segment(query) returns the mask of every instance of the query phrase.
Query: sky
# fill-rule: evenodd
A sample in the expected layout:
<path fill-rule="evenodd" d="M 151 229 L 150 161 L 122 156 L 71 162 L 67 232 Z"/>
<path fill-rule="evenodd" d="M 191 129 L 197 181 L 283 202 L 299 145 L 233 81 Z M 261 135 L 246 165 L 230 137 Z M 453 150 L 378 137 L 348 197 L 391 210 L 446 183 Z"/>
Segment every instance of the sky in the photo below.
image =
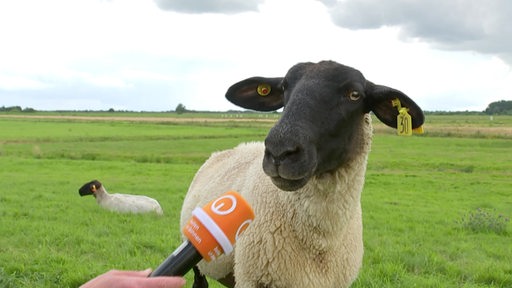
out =
<path fill-rule="evenodd" d="M 99 110 L 170 111 L 182 103 L 188 110 L 213 111 L 240 110 L 223 97 L 231 84 L 252 76 L 281 77 L 296 63 L 333 60 L 360 70 L 368 80 L 400 90 L 408 95 L 426 111 L 483 111 L 490 102 L 512 99 L 512 1 L 506 0 L 254 0 L 72 0 L 0 0 L 0 106 L 18 106 L 44 110 Z"/>

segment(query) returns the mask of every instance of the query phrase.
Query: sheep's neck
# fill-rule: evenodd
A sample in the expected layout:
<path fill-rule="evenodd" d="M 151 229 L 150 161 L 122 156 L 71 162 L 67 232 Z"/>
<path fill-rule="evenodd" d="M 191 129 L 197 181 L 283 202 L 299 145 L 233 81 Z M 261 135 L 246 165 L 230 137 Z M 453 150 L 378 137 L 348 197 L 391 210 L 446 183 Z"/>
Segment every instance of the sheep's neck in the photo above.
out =
<path fill-rule="evenodd" d="M 344 232 L 347 226 L 350 221 L 361 221 L 361 219 L 354 219 L 354 217 L 361 217 L 361 206 L 360 202 L 362 189 L 363 189 L 368 155 L 371 142 L 371 134 L 366 134 L 364 146 L 361 152 L 349 162 L 332 172 L 313 177 L 307 185 L 298 191 L 285 193 L 284 200 L 288 205 L 292 204 L 293 209 L 287 213 L 287 218 L 294 233 L 297 238 L 302 239 L 306 246 L 312 243 L 320 247 L 329 243 L 329 238 L 337 237 Z M 371 125 L 369 130 L 363 131 L 363 133 L 371 133 Z"/>
<path fill-rule="evenodd" d="M 109 198 L 109 194 L 110 195 L 102 186 L 101 188 L 97 189 L 94 195 L 98 203 L 105 199 Z"/>

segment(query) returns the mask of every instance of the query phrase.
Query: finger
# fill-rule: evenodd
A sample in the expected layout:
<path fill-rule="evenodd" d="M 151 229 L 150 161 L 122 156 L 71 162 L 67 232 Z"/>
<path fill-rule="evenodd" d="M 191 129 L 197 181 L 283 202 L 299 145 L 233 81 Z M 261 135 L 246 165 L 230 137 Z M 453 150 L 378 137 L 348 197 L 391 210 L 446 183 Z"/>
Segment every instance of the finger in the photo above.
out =
<path fill-rule="evenodd" d="M 108 272 L 107 273 L 111 275 L 127 276 L 132 277 L 144 277 L 148 276 L 151 272 L 152 271 L 149 267 L 148 269 L 140 271 L 135 271 L 117 270 L 111 270 Z"/>
<path fill-rule="evenodd" d="M 166 277 L 162 277 L 144 278 L 145 279 L 140 278 L 135 281 L 141 286 L 139 287 L 154 288 L 168 288 L 170 287 L 175 288 L 182 287 L 186 284 L 186 280 L 184 278 L 180 277 L 172 277 L 164 276 Z"/>

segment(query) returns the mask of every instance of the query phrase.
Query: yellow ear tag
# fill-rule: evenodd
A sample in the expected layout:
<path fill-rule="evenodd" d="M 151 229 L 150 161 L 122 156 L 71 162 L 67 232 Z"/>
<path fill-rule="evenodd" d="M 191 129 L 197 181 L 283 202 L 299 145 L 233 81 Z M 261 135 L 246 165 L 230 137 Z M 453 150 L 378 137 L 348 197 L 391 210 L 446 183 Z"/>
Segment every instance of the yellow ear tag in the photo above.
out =
<path fill-rule="evenodd" d="M 423 125 L 418 127 L 414 129 L 413 128 L 413 133 L 418 134 L 423 134 L 424 132 Z"/>
<path fill-rule="evenodd" d="M 397 134 L 401 136 L 408 136 L 412 135 L 413 131 L 416 134 L 424 134 L 423 125 L 418 127 L 414 129 L 412 129 L 412 118 L 408 112 L 409 109 L 406 108 L 401 106 L 401 101 L 397 98 L 392 100 L 392 105 L 393 107 L 397 107 L 399 114 L 397 117 Z"/>
<path fill-rule="evenodd" d="M 396 98 L 392 100 L 392 105 L 393 107 L 397 107 L 397 108 L 399 112 L 401 108 L 402 108 L 400 100 L 397 98 Z"/>
<path fill-rule="evenodd" d="M 271 91 L 271 86 L 267 84 L 259 84 L 257 88 L 257 91 L 259 95 L 264 97 L 265 96 L 269 95 Z"/>
<path fill-rule="evenodd" d="M 409 109 L 405 108 L 400 108 L 399 113 L 397 117 L 397 131 L 398 135 L 403 136 L 408 136 L 412 135 L 412 119 L 410 115 L 407 111 Z"/>
<path fill-rule="evenodd" d="M 96 190 L 97 190 L 95 185 L 92 185 L 91 190 L 92 192 L 96 192 Z"/>
<path fill-rule="evenodd" d="M 401 106 L 401 101 L 397 98 L 392 100 L 392 105 L 393 107 L 397 107 L 397 109 L 399 113 L 397 117 L 397 134 L 401 136 L 408 136 L 412 135 L 412 119 L 410 115 L 407 108 Z"/>

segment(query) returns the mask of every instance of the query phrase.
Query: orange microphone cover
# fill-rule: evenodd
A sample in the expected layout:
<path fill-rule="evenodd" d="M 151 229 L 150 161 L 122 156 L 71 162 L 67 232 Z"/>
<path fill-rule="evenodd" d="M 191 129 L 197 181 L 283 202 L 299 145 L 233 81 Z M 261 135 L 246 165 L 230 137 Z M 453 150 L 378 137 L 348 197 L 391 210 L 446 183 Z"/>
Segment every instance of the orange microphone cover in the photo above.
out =
<path fill-rule="evenodd" d="M 233 249 L 233 245 L 240 235 L 248 226 L 254 218 L 254 213 L 251 207 L 241 195 L 234 191 L 229 191 L 218 198 L 206 204 L 203 208 L 197 207 L 192 212 L 192 217 L 182 230 L 185 235 L 206 261 L 211 261 L 223 254 L 230 254 Z"/>

